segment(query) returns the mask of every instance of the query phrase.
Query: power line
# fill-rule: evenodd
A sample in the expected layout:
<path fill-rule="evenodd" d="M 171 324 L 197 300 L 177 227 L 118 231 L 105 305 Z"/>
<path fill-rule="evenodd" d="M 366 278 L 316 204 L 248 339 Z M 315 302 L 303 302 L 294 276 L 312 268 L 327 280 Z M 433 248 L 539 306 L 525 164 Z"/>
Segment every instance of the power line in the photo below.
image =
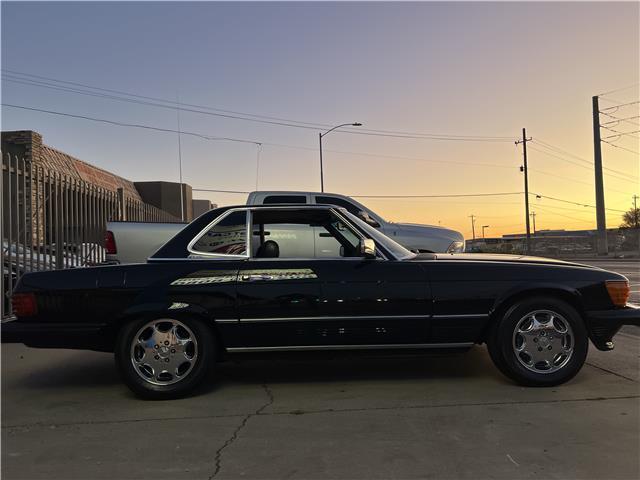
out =
<path fill-rule="evenodd" d="M 240 194 L 247 194 L 252 192 L 246 191 L 227 190 L 207 189 L 200 189 L 192 188 L 192 191 L 207 192 L 221 193 Z"/>
<path fill-rule="evenodd" d="M 616 118 L 616 120 L 612 120 L 607 122 L 601 123 L 600 126 L 606 128 L 608 128 L 604 126 L 607 125 L 614 123 L 616 124 L 622 122 L 640 118 L 640 115 L 623 118 L 620 118 L 614 117 L 610 115 L 604 114 L 610 117 Z M 635 125 L 639 125 L 639 123 L 635 122 L 627 122 Z"/>
<path fill-rule="evenodd" d="M 78 119 L 87 120 L 125 127 L 140 128 L 157 131 L 172 133 L 178 133 L 178 130 L 156 127 L 143 124 L 134 124 L 99 118 L 31 107 L 21 105 L 7 104 L 2 103 L 3 107 L 4 106 L 38 112 L 69 117 Z M 414 157 L 395 156 L 365 152 L 359 152 L 335 150 L 325 150 L 328 152 L 349 155 L 398 159 L 418 161 L 430 163 L 453 164 L 467 166 L 476 166 L 502 168 L 506 168 L 510 169 L 515 167 L 505 165 L 486 163 L 462 162 L 443 160 L 426 159 Z M 211 136 L 199 133 L 181 130 L 180 133 L 208 140 L 224 140 L 247 143 L 251 143 L 257 145 L 281 147 L 306 150 L 315 152 L 318 148 L 258 141 L 254 140 L 240 139 L 225 137 L 219 137 Z"/>
<path fill-rule="evenodd" d="M 316 130 L 329 127 L 329 125 L 315 122 L 307 122 L 277 117 L 226 110 L 196 104 L 182 103 L 178 105 L 174 101 L 156 97 L 141 95 L 74 82 L 9 70 L 3 69 L 6 81 L 27 85 L 108 99 L 164 108 L 177 109 L 188 112 L 220 117 L 289 127 L 312 129 Z M 356 130 L 342 129 L 341 133 L 399 138 L 451 141 L 484 142 L 505 142 L 512 141 L 512 137 L 504 136 L 489 136 L 423 133 L 367 129 L 360 129 Z M 104 94 L 56 84 L 49 83 L 56 82 L 60 84 L 72 85 L 108 93 Z M 123 98 L 122 94 L 126 96 L 131 98 Z"/>
<path fill-rule="evenodd" d="M 613 90 L 603 93 L 602 93 L 597 96 L 603 96 L 608 95 L 612 93 L 614 93 L 632 88 L 640 85 L 640 83 L 633 83 L 635 84 L 623 87 Z"/>
<path fill-rule="evenodd" d="M 533 169 L 529 167 L 529 170 L 537 173 L 557 178 L 562 180 L 590 186 L 594 186 L 592 182 L 578 180 L 573 178 L 555 174 L 548 172 L 542 171 L 537 169 Z M 629 192 L 623 191 L 615 189 L 608 187 L 606 190 L 627 195 L 631 193 Z"/>
<path fill-rule="evenodd" d="M 569 156 L 583 162 L 593 169 L 594 163 L 584 158 L 562 149 L 563 148 L 558 147 L 547 142 L 544 142 L 538 138 L 534 141 L 541 144 L 541 146 L 545 147 L 551 150 L 564 155 Z M 626 179 L 628 179 L 629 173 L 621 171 L 606 167 L 603 167 L 603 169 L 621 175 Z"/>
<path fill-rule="evenodd" d="M 530 149 L 549 156 L 566 162 L 580 167 L 589 170 L 593 170 L 593 164 L 590 166 L 578 163 L 545 151 L 536 148 L 531 146 L 529 146 Z M 605 172 L 605 176 L 606 175 L 611 178 L 636 184 L 637 182 L 634 180 L 630 179 L 628 174 L 624 177 L 619 176 L 616 174 Z"/>
<path fill-rule="evenodd" d="M 582 219 L 580 218 L 574 217 L 559 213 L 549 210 L 544 207 L 536 206 L 536 208 L 541 210 L 547 214 L 561 217 L 569 219 L 576 220 L 582 223 L 589 223 L 593 224 L 593 220 Z"/>
<path fill-rule="evenodd" d="M 614 130 L 610 128 L 604 127 L 611 131 L 616 133 L 617 134 L 601 138 L 602 140 L 610 138 L 620 137 L 628 135 L 633 135 L 639 133 L 640 133 L 640 130 L 633 131 L 629 132 L 621 132 Z"/>
<path fill-rule="evenodd" d="M 169 133 L 178 133 L 193 136 L 211 141 L 227 141 L 244 143 L 248 143 L 260 146 L 261 142 L 250 140 L 240 139 L 229 137 L 224 137 L 210 136 L 198 133 L 190 132 L 151 126 L 142 124 L 125 123 L 111 120 L 92 117 L 55 111 L 5 103 L 1 103 L 2 106 L 7 107 L 50 114 L 55 115 L 68 117 L 87 120 L 119 126 L 144 129 Z"/>
<path fill-rule="evenodd" d="M 636 118 L 640 118 L 640 116 L 636 116 L 628 117 L 622 119 L 613 115 L 609 114 L 605 112 L 599 112 L 602 114 L 606 116 L 615 120 L 615 121 L 628 123 L 632 125 L 640 125 L 640 123 L 632 121 L 632 120 Z"/>
<path fill-rule="evenodd" d="M 530 195 L 534 195 L 538 198 L 545 198 L 547 199 L 565 203 L 592 208 L 596 208 L 596 206 L 584 203 L 577 202 L 550 196 L 544 195 L 537 193 L 530 192 Z M 613 211 L 623 213 L 626 211 L 616 209 L 606 208 L 605 210 Z"/>
<path fill-rule="evenodd" d="M 497 193 L 486 193 L 464 194 L 453 194 L 431 195 L 351 195 L 352 197 L 357 198 L 385 198 L 389 199 L 396 198 L 448 198 L 471 197 L 505 196 L 514 195 L 520 195 L 524 192 L 499 192 Z"/>
<path fill-rule="evenodd" d="M 601 141 L 610 145 L 613 147 L 618 148 L 631 153 L 638 155 L 640 155 L 640 152 L 617 145 L 616 145 L 613 143 L 602 139 Z M 611 138 L 609 137 L 604 137 L 607 138 Z"/>
<path fill-rule="evenodd" d="M 603 109 L 599 111 L 599 113 L 603 113 L 603 111 L 608 110 L 616 110 L 620 108 L 633 105 L 638 104 L 640 103 L 640 101 L 631 101 L 633 102 L 629 102 L 612 106 L 610 107 L 603 108 Z"/>
<path fill-rule="evenodd" d="M 354 198 L 385 198 L 389 199 L 396 198 L 447 198 L 470 197 L 485 197 L 494 196 L 517 195 L 521 195 L 523 192 L 499 192 L 497 193 L 487 193 L 465 194 L 453 194 L 431 195 L 350 195 Z M 247 191 L 227 190 L 209 189 L 194 188 L 191 190 L 196 191 L 222 193 L 247 194 L 251 192 Z"/>
<path fill-rule="evenodd" d="M 416 161 L 430 163 L 451 164 L 467 166 L 477 166 L 513 169 L 514 165 L 509 165 L 474 162 L 465 162 L 445 160 L 425 159 L 425 158 L 391 155 L 366 152 L 360 152 L 337 150 L 323 149 L 323 151 L 333 153 L 358 156 L 406 160 Z M 307 147 L 283 144 L 266 142 L 262 145 L 306 150 L 313 151 L 317 151 L 317 147 Z"/>

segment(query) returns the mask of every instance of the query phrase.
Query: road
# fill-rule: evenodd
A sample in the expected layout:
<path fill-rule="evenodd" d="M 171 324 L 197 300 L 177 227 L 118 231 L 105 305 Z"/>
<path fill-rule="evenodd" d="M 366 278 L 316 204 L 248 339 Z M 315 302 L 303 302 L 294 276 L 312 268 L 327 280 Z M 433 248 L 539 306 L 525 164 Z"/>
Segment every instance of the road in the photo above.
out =
<path fill-rule="evenodd" d="M 591 265 L 608 270 L 614 271 L 625 275 L 629 280 L 631 291 L 630 303 L 640 304 L 640 259 L 621 260 L 611 259 L 600 260 L 594 259 L 589 259 L 587 260 L 567 260 Z"/>
<path fill-rule="evenodd" d="M 591 347 L 586 365 L 574 380 L 560 387 L 543 389 L 522 388 L 509 382 L 493 367 L 484 347 L 478 346 L 467 353 L 423 357 L 333 356 L 288 359 L 251 359 L 221 364 L 216 382 L 194 397 L 175 401 L 145 402 L 137 399 L 118 381 L 111 354 L 28 349 L 20 345 L 2 345 L 2 478 L 83 479 L 150 478 L 161 479 L 284 478 L 301 479 L 324 478 L 498 478 L 580 478 L 635 479 L 640 477 L 640 374 L 639 369 L 640 339 L 634 329 L 618 334 L 613 352 L 600 352 Z M 619 272 L 637 266 L 614 263 Z"/>

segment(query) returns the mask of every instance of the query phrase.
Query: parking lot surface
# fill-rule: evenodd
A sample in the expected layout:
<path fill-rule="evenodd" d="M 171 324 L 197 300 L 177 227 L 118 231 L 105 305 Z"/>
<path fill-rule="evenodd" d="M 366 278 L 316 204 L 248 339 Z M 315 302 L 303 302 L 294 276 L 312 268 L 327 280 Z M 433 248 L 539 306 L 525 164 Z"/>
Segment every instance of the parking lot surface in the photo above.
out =
<path fill-rule="evenodd" d="M 29 478 L 137 478 L 197 479 L 224 478 L 536 478 L 612 478 L 631 479 L 640 478 L 640 339 L 637 327 L 627 327 L 616 338 L 616 350 L 602 353 L 591 347 L 585 368 L 570 383 L 554 388 L 522 388 L 508 381 L 494 368 L 483 345 L 467 353 L 396 357 L 332 355 L 231 360 L 220 365 L 216 381 L 193 397 L 175 401 L 147 402 L 136 399 L 118 380 L 111 354 L 29 349 L 21 345 L 2 345 L 2 477 L 6 479 Z M 638 281 L 638 263 L 610 261 L 605 267 L 626 274 L 632 284 Z"/>

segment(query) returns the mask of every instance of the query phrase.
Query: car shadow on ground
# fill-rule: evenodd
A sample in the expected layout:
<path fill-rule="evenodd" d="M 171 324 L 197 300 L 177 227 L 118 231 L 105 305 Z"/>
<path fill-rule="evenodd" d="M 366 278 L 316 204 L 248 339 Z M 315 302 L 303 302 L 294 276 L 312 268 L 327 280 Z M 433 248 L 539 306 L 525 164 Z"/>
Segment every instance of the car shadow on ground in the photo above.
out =
<path fill-rule="evenodd" d="M 484 347 L 474 347 L 470 351 L 462 353 L 424 353 L 389 355 L 369 352 L 362 354 L 344 353 L 336 354 L 327 352 L 304 355 L 276 356 L 234 357 L 218 365 L 216 380 L 225 384 L 252 383 L 310 383 L 364 381 L 413 380 L 434 380 L 490 377 L 502 380 L 503 378 L 492 363 Z"/>
<path fill-rule="evenodd" d="M 445 353 L 418 353 L 389 355 L 378 352 L 337 352 L 271 354 L 231 356 L 217 365 L 212 381 L 208 381 L 197 391 L 196 395 L 209 394 L 223 386 L 275 383 L 279 384 L 411 380 L 422 380 L 427 381 L 448 379 L 491 378 L 499 383 L 509 383 L 494 367 L 484 347 L 476 346 L 467 352 Z M 70 387 L 105 387 L 122 384 L 111 355 L 91 352 L 76 352 L 62 359 L 40 365 L 32 361 L 27 369 L 20 373 L 16 372 L 3 382 L 3 388 L 20 387 L 34 389 L 62 389 Z"/>

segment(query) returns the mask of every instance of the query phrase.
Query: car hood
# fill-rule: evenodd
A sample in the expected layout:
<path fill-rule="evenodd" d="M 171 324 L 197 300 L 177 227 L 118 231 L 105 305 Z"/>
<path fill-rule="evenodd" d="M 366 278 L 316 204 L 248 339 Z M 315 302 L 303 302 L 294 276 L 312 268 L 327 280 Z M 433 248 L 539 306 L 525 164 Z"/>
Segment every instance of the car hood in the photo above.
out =
<path fill-rule="evenodd" d="M 599 270 L 599 268 L 587 265 L 550 258 L 521 255 L 497 254 L 464 253 L 452 254 L 446 254 L 441 253 L 437 254 L 432 254 L 429 258 L 434 259 L 448 261 L 466 261 L 489 262 L 499 262 L 522 263 L 569 266 L 576 266 Z"/>
<path fill-rule="evenodd" d="M 396 228 L 404 232 L 409 233 L 424 234 L 427 229 L 430 235 L 437 237 L 450 239 L 458 241 L 463 241 L 464 239 L 463 235 L 458 231 L 439 226 L 421 224 L 403 223 L 391 223 L 391 228 Z"/>

